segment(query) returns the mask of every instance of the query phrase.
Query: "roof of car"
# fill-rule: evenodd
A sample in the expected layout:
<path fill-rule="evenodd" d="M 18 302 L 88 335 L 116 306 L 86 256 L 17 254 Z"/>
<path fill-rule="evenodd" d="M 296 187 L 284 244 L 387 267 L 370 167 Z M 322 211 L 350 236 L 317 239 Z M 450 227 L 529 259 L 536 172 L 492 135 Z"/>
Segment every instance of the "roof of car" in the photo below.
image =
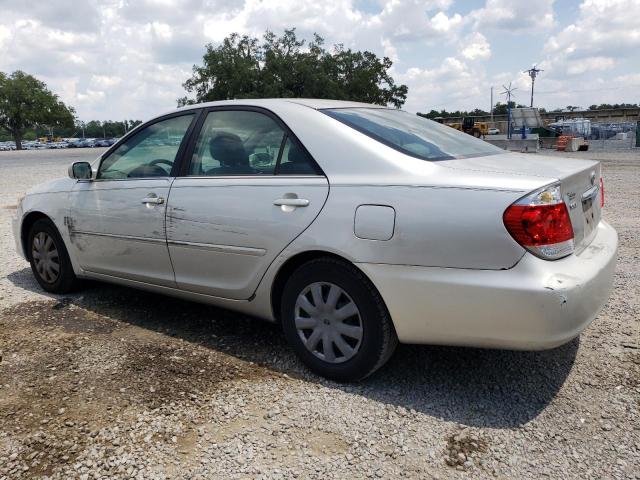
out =
<path fill-rule="evenodd" d="M 180 109 L 189 109 L 207 107 L 230 105 L 255 106 L 262 107 L 272 107 L 279 104 L 290 103 L 294 103 L 315 109 L 336 108 L 353 108 L 357 107 L 374 108 L 379 108 L 383 109 L 388 107 L 380 105 L 358 102 L 324 99 L 296 98 L 270 98 L 266 99 L 251 99 L 225 100 L 188 105 Z"/>

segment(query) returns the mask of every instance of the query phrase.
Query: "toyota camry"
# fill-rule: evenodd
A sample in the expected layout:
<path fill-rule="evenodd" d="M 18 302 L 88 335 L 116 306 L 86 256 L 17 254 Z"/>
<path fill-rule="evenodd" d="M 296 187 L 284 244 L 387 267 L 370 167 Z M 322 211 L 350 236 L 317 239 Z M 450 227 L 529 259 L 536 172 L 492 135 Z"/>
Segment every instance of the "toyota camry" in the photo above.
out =
<path fill-rule="evenodd" d="M 315 372 L 338 381 L 358 380 L 371 374 L 388 360 L 398 342 L 530 350 L 551 348 L 569 341 L 585 329 L 605 303 L 613 281 L 618 235 L 602 218 L 604 186 L 599 162 L 506 152 L 452 128 L 400 110 L 360 103 L 302 99 L 268 99 L 213 102 L 188 106 L 150 120 L 128 133 L 91 164 L 79 161 L 69 166 L 69 176 L 37 186 L 20 200 L 13 226 L 18 252 L 28 260 L 39 284 L 48 292 L 65 293 L 77 288 L 81 279 L 95 279 L 212 304 L 282 324 L 285 337 L 301 360 Z"/>

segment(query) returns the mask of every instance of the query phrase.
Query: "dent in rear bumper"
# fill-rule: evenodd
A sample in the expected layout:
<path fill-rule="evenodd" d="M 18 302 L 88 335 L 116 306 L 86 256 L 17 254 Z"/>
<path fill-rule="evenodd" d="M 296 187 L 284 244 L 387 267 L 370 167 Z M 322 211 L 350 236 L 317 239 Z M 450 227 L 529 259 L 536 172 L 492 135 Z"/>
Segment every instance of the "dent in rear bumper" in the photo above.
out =
<path fill-rule="evenodd" d="M 617 254 L 617 235 L 614 229 L 605 222 L 600 222 L 596 236 L 590 245 L 578 255 L 573 255 L 557 261 L 548 261 L 526 254 L 518 264 L 509 270 L 491 271 L 374 264 L 358 264 L 379 290 L 389 310 L 400 341 L 404 343 L 438 344 L 531 350 L 550 348 L 563 344 L 580 334 L 591 322 L 606 302 L 612 286 Z"/>

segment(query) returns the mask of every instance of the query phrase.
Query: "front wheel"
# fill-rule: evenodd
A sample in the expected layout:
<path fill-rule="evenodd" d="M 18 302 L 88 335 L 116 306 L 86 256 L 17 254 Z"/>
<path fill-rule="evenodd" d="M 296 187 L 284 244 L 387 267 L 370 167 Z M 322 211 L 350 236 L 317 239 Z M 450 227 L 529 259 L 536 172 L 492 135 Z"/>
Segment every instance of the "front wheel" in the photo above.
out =
<path fill-rule="evenodd" d="M 297 269 L 285 285 L 281 306 L 283 328 L 287 339 L 298 356 L 314 372 L 336 381 L 353 381 L 362 379 L 372 374 L 389 359 L 397 344 L 397 339 L 390 316 L 379 293 L 362 272 L 352 265 L 337 259 L 327 257 L 310 261 Z"/>
<path fill-rule="evenodd" d="M 48 292 L 60 294 L 67 293 L 77 288 L 79 282 L 75 275 L 69 256 L 63 241 L 54 224 L 49 219 L 38 219 L 32 226 L 28 235 L 28 255 L 33 273 L 40 286 Z"/>

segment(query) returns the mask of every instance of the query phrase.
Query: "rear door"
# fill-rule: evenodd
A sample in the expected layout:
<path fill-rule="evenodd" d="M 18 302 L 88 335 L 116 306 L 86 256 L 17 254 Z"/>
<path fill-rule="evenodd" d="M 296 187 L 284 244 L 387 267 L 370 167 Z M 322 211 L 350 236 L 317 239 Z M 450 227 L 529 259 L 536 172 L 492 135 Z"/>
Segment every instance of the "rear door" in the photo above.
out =
<path fill-rule="evenodd" d="M 324 205 L 329 189 L 327 180 L 308 153 L 281 121 L 270 112 L 260 109 L 222 107 L 210 110 L 201 123 L 200 132 L 187 155 L 190 161 L 186 164 L 182 176 L 176 179 L 172 186 L 167 209 L 167 241 L 178 287 L 185 290 L 232 299 L 246 299 L 251 296 L 269 265 L 282 250 L 311 224 Z"/>

